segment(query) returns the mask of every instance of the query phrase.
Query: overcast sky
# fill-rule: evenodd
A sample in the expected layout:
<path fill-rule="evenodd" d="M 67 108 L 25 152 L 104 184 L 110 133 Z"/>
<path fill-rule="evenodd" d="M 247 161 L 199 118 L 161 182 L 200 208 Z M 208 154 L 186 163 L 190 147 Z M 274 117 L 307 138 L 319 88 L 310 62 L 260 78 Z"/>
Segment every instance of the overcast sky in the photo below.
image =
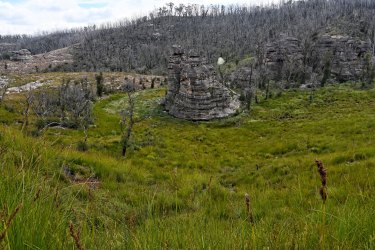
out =
<path fill-rule="evenodd" d="M 244 4 L 255 4 L 253 5 L 267 4 L 271 2 L 280 2 L 275 0 L 193 0 L 187 1 L 177 0 L 173 1 L 169 0 L 0 0 L 0 34 L 34 34 L 43 31 L 50 31 L 67 28 L 78 27 L 93 24 L 98 24 L 110 21 L 114 21 L 143 15 L 156 8 L 164 5 L 169 2 L 188 4 L 188 3 L 195 4 L 231 4 L 235 3 Z"/>

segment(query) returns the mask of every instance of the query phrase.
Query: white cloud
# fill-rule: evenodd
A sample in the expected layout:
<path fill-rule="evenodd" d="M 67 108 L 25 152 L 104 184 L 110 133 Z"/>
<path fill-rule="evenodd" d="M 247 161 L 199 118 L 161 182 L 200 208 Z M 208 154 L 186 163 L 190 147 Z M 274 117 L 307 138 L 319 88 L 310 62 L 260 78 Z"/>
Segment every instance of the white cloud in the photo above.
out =
<path fill-rule="evenodd" d="M 97 24 L 144 15 L 158 7 L 163 6 L 167 3 L 172 2 L 176 4 L 202 4 L 202 2 L 206 5 L 215 4 L 227 4 L 242 3 L 258 5 L 273 2 L 278 2 L 278 0 L 209 0 L 201 1 L 193 0 L 187 1 L 177 0 L 173 1 L 169 0 L 24 0 L 13 2 L 12 1 L 0 0 L 0 34 L 15 34 L 19 33 L 26 34 L 34 34 L 38 32 L 85 26 L 91 24 Z"/>

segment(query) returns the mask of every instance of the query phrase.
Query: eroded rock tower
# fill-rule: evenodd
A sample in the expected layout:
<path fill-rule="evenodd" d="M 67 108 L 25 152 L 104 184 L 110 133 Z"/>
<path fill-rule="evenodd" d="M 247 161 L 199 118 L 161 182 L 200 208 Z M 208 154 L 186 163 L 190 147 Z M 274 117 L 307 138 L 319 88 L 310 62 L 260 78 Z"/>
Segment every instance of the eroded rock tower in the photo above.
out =
<path fill-rule="evenodd" d="M 168 91 L 165 100 L 165 108 L 168 113 L 178 118 L 189 120 L 209 120 L 217 118 L 223 118 L 235 114 L 240 107 L 239 96 L 234 92 L 224 86 L 218 79 L 216 75 L 215 68 L 211 65 L 207 64 L 206 59 L 201 57 L 198 53 L 191 51 L 186 54 L 180 46 L 173 46 L 173 52 L 169 60 Z"/>

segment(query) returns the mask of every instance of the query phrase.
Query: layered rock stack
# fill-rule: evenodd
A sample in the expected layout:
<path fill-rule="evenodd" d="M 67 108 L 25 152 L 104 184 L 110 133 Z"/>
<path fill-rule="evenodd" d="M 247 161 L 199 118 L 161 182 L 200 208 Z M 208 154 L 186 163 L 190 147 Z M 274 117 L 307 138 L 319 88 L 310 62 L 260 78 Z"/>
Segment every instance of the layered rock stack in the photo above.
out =
<path fill-rule="evenodd" d="M 366 53 L 371 52 L 371 46 L 370 42 L 360 40 L 360 39 L 344 35 L 332 35 L 324 34 L 318 38 L 315 48 L 316 53 L 320 56 L 320 60 L 324 60 L 324 56 L 325 57 L 329 56 L 332 63 L 332 67 L 331 72 L 334 77 L 339 81 L 359 80 L 362 75 L 365 68 L 364 60 Z M 324 62 L 319 63 L 323 66 Z"/>
<path fill-rule="evenodd" d="M 362 79 L 366 73 L 369 57 L 375 65 L 375 58 L 371 48 L 371 42 L 362 40 L 357 37 L 353 37 L 345 35 L 335 35 L 327 33 L 321 33 L 307 39 L 307 44 L 297 38 L 284 35 L 280 35 L 277 40 L 266 45 L 264 53 L 264 68 L 255 68 L 252 72 L 252 81 L 259 82 L 260 76 L 280 84 L 284 87 L 310 87 L 320 85 L 323 79 L 324 73 L 327 66 L 329 74 L 328 79 L 333 82 L 342 82 Z M 232 74 L 232 84 L 243 89 L 248 82 L 250 69 L 249 67 L 244 67 L 239 69 Z"/>
<path fill-rule="evenodd" d="M 305 51 L 308 63 L 306 71 L 322 76 L 326 61 L 330 61 L 331 78 L 340 82 L 360 79 L 365 69 L 365 57 L 366 53 L 371 53 L 371 49 L 370 42 L 361 40 L 357 38 L 344 35 L 332 35 L 327 33 L 318 35 L 315 40 L 311 45 L 310 49 Z M 281 70 L 296 75 L 303 70 L 303 52 L 301 41 L 292 37 L 281 37 L 280 41 L 268 44 L 266 55 L 268 68 L 270 72 L 271 79 L 277 79 Z"/>
<path fill-rule="evenodd" d="M 299 40 L 293 37 L 282 35 L 277 41 L 267 44 L 266 49 L 266 64 L 268 71 L 268 77 L 271 79 L 288 78 L 288 75 L 293 74 L 298 71 L 302 71 L 303 58 L 302 51 Z"/>
<path fill-rule="evenodd" d="M 32 59 L 32 55 L 30 51 L 26 49 L 22 49 L 18 51 L 12 51 L 11 53 L 10 60 L 15 61 L 23 61 L 27 60 Z"/>
<path fill-rule="evenodd" d="M 178 46 L 173 46 L 173 53 L 169 60 L 168 91 L 165 100 L 165 107 L 168 113 L 178 118 L 189 120 L 209 120 L 217 118 L 223 118 L 232 115 L 240 108 L 240 104 L 238 95 L 227 88 L 223 84 L 219 82 L 216 76 L 215 68 L 207 63 L 205 59 L 201 57 L 198 53 L 191 51 L 187 54 Z"/>

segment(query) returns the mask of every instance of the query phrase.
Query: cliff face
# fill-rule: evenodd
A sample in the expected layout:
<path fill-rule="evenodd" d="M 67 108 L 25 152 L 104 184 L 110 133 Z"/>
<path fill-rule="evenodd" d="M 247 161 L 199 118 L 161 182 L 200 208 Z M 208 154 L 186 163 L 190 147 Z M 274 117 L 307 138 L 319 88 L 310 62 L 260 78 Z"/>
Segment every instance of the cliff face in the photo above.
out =
<path fill-rule="evenodd" d="M 223 86 L 217 79 L 215 70 L 213 66 L 207 64 L 205 59 L 195 52 L 191 51 L 187 54 L 178 46 L 174 46 L 172 55 L 170 58 L 168 68 L 169 72 L 168 77 L 168 91 L 165 100 L 165 107 L 168 113 L 178 118 L 190 120 L 208 120 L 226 117 L 233 114 L 239 109 L 240 105 L 238 95 Z"/>
<path fill-rule="evenodd" d="M 358 38 L 345 35 L 339 35 L 321 34 L 314 38 L 309 46 L 304 45 L 303 42 L 293 37 L 288 37 L 282 36 L 278 41 L 268 44 L 266 48 L 266 64 L 269 78 L 276 81 L 280 79 L 291 82 L 300 80 L 302 74 L 304 74 L 306 82 L 310 82 L 318 80 L 323 77 L 323 72 L 326 66 L 330 68 L 330 78 L 338 82 L 353 80 L 359 80 L 366 68 L 365 59 L 367 53 L 371 53 L 371 45 L 369 41 L 363 41 Z"/>
<path fill-rule="evenodd" d="M 324 60 L 331 60 L 331 73 L 334 78 L 339 81 L 343 81 L 356 80 L 360 79 L 365 69 L 365 57 L 366 53 L 371 53 L 371 47 L 370 42 L 360 40 L 360 39 L 344 35 L 331 35 L 325 34 L 319 38 L 315 46 L 315 52 L 320 60 L 320 65 L 324 65 Z"/>
<path fill-rule="evenodd" d="M 283 87 L 303 87 L 317 85 L 321 83 L 324 77 L 331 81 L 336 82 L 355 81 L 362 80 L 367 73 L 369 63 L 374 64 L 375 58 L 372 52 L 371 42 L 362 40 L 357 37 L 353 37 L 346 35 L 335 35 L 327 33 L 321 33 L 302 41 L 294 37 L 282 35 L 273 42 L 266 44 L 264 52 L 264 61 L 256 62 L 257 67 L 243 67 L 234 72 L 231 76 L 233 86 L 243 89 L 248 85 L 250 81 L 254 83 L 266 80 L 270 80 L 280 84 Z"/>

